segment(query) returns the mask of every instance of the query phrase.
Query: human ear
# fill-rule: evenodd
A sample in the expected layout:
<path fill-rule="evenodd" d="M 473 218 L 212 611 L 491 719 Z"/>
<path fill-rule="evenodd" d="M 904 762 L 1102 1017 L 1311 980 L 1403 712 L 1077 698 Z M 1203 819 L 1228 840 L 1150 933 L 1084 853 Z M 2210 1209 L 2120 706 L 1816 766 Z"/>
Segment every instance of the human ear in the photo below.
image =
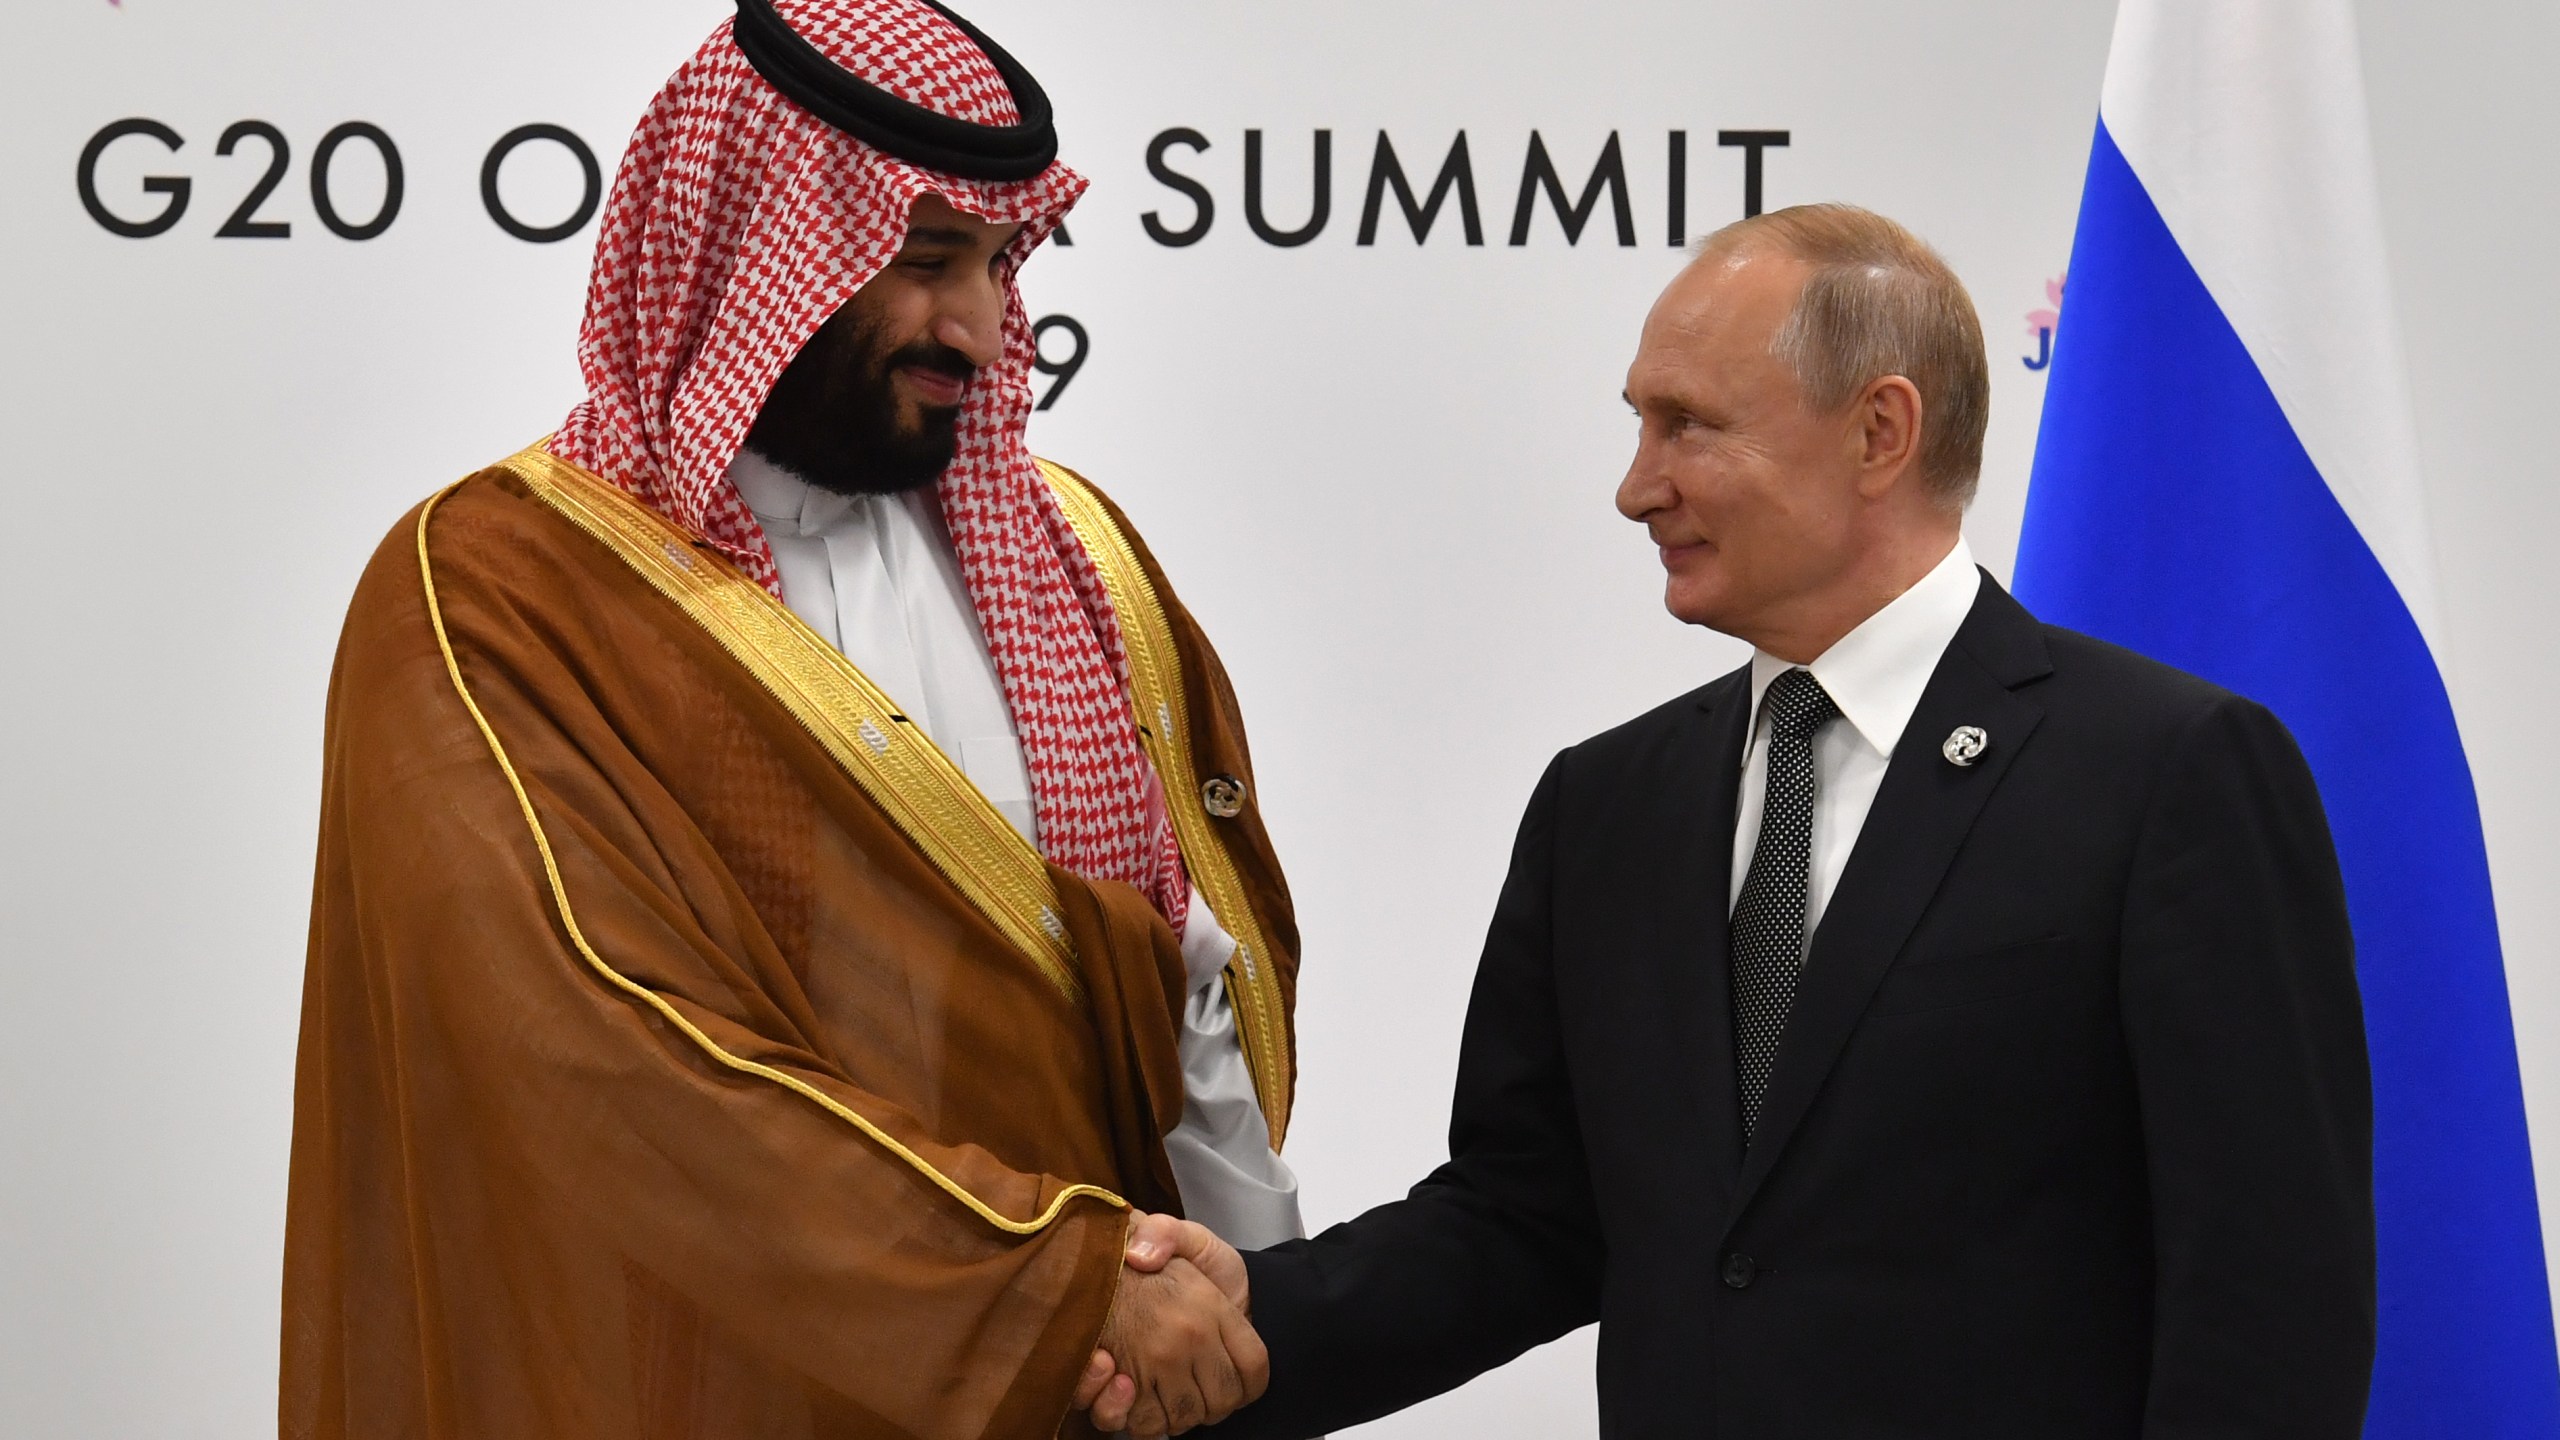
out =
<path fill-rule="evenodd" d="M 1903 375 L 1889 375 L 1872 382 L 1861 396 L 1856 407 L 1860 436 L 1860 492 L 1871 498 L 1881 497 L 1916 466 L 1924 417 L 1924 403 L 1915 385 Z"/>

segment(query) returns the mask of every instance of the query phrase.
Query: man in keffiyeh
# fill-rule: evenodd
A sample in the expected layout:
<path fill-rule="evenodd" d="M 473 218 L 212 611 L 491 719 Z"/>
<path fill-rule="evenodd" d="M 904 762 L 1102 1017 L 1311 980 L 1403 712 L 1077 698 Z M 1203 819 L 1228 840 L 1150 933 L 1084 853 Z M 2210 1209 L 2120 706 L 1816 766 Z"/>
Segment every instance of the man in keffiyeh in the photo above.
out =
<path fill-rule="evenodd" d="M 930 0 L 744 0 L 642 119 L 605 213 L 580 351 L 587 396 L 550 439 L 429 499 L 384 542 L 352 602 L 334 677 L 296 1101 L 285 1269 L 280 1430 L 289 1437 L 1043 1437 L 1087 1428 L 1077 1409 L 1106 1384 L 1138 1433 L 1180 1432 L 1258 1394 L 1264 1364 L 1230 1250 L 1140 1275 L 1122 1263 L 1133 1212 L 1181 1213 L 1247 1250 L 1301 1234 L 1293 1177 L 1277 1155 L 1294 1083 L 1295 926 L 1224 671 L 1124 516 L 1091 486 L 1025 449 L 1034 340 L 1014 276 L 1085 188 L 1057 159 L 1048 99 L 1012 56 Z"/>

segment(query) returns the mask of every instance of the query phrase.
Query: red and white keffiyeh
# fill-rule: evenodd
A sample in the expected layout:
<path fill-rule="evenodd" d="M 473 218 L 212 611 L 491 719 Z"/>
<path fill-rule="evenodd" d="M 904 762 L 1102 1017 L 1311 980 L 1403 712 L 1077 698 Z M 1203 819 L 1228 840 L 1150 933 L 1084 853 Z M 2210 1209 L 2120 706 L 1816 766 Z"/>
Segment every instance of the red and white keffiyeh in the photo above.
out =
<path fill-rule="evenodd" d="M 780 577 L 762 529 L 725 475 L 777 378 L 820 327 L 899 252 L 913 201 L 929 193 L 986 220 L 1023 226 L 1003 261 L 1008 294 L 1002 360 L 978 373 L 962 406 L 956 458 L 939 483 L 941 506 L 1024 745 L 1044 851 L 1070 871 L 1134 885 L 1182 932 L 1189 891 L 1159 779 L 1140 745 L 1127 696 L 1128 669 L 1121 631 L 1102 581 L 1033 463 L 1024 438 L 1036 341 L 1013 275 L 1083 193 L 1087 182 L 1061 163 L 1024 182 L 982 182 L 915 168 L 819 120 L 757 75 L 723 23 L 641 119 L 605 211 L 579 353 L 588 394 L 550 444 L 554 454 L 602 475 L 720 550 L 779 598 Z M 951 22 L 917 0 L 778 0 L 780 14 L 836 64 L 918 105 L 979 125 L 1018 123 L 1011 92 L 981 49 Z"/>

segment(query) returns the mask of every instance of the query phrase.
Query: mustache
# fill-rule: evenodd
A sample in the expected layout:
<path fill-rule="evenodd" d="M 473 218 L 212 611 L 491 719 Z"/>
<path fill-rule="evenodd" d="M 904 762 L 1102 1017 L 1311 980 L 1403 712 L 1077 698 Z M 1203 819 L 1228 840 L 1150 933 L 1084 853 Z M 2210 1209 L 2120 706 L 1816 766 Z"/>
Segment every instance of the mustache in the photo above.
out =
<path fill-rule="evenodd" d="M 900 348 L 886 357 L 881 367 L 882 376 L 910 367 L 930 370 L 966 384 L 975 377 L 978 367 L 961 352 L 952 347 L 928 340 L 916 342 Z"/>

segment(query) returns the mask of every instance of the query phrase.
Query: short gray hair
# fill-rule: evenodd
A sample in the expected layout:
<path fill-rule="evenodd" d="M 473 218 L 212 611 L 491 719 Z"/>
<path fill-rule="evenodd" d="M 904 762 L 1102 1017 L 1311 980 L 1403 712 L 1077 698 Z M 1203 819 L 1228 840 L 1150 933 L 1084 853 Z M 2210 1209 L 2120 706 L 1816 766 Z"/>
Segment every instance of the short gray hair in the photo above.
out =
<path fill-rule="evenodd" d="M 1698 243 L 1698 257 L 1767 250 L 1808 263 L 1814 270 L 1773 342 L 1772 352 L 1792 367 L 1811 407 L 1826 412 L 1847 404 L 1876 379 L 1899 374 L 1910 381 L 1922 400 L 1919 472 L 1933 494 L 1953 510 L 1969 505 L 1978 485 L 1989 408 L 1989 373 L 1979 317 L 1966 289 L 1943 259 L 1919 237 L 1888 217 L 1851 205 L 1828 203 L 1788 207 L 1725 226 Z"/>

